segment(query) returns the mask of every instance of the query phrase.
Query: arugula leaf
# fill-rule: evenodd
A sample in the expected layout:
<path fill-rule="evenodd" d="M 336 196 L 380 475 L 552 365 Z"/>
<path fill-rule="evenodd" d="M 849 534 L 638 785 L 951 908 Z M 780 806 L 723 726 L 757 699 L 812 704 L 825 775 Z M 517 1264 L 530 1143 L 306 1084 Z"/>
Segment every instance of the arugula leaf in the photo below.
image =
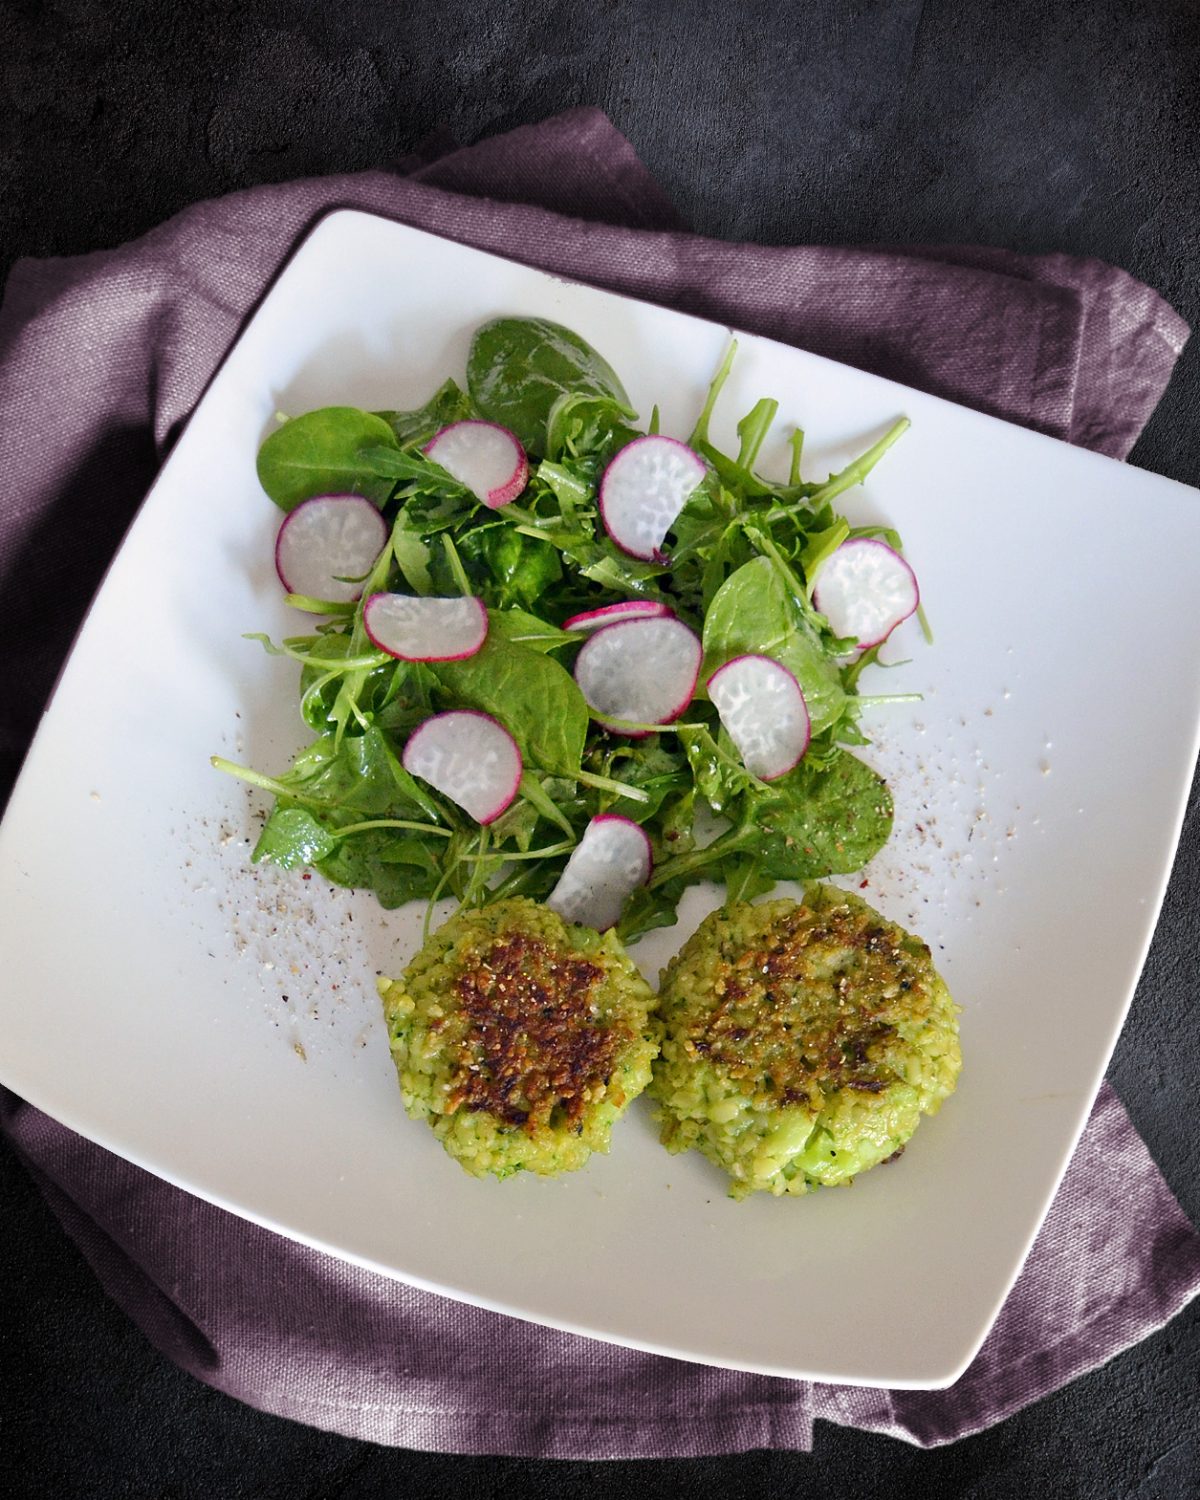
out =
<path fill-rule="evenodd" d="M 409 529 L 401 523 L 403 515 L 394 528 L 392 538 L 393 554 L 397 564 L 410 588 L 418 595 L 429 596 L 434 594 L 435 588 L 431 572 L 432 555 L 430 547 L 418 531 Z"/>
<path fill-rule="evenodd" d="M 260 484 L 274 503 L 287 512 L 309 497 L 333 493 L 359 493 L 381 504 L 389 498 L 395 481 L 381 474 L 363 457 L 367 450 L 397 443 L 390 427 L 379 417 L 353 407 L 327 407 L 293 418 L 269 435 L 258 452 L 257 471 Z"/>
<path fill-rule="evenodd" d="M 808 598 L 811 599 L 819 568 L 850 534 L 849 522 L 839 518 L 827 528 L 809 535 L 800 557 L 800 562 L 806 581 Z"/>
<path fill-rule="evenodd" d="M 634 891 L 627 901 L 616 930 L 621 941 L 628 944 L 652 930 L 675 925 L 678 919 L 677 907 L 689 881 L 681 879 L 650 887 L 644 886 Z"/>
<path fill-rule="evenodd" d="M 777 880 L 755 853 L 747 852 L 735 852 L 726 856 L 719 864 L 719 878 L 723 881 L 726 891 L 725 900 L 728 905 L 751 901 L 770 892 Z"/>
<path fill-rule="evenodd" d="M 278 797 L 251 857 L 289 869 L 311 864 L 334 883 L 372 889 L 384 907 L 431 895 L 441 869 L 453 814 L 404 770 L 382 731 L 373 726 L 360 736 L 324 735 L 300 752 L 289 771 L 272 783 Z M 270 779 L 253 776 L 260 784 Z"/>
<path fill-rule="evenodd" d="M 670 573 L 667 566 L 640 561 L 623 553 L 606 537 L 596 541 L 568 540 L 561 548 L 584 577 L 623 597 L 658 598 L 662 595 L 653 582 Z"/>
<path fill-rule="evenodd" d="M 377 817 L 405 817 L 443 823 L 457 821 L 447 815 L 445 805 L 413 779 L 403 767 L 379 726 L 372 726 L 362 735 L 345 735 L 339 743 L 333 734 L 324 734 L 296 755 L 290 770 L 277 780 L 309 808 L 318 808 L 328 814 L 346 813 L 355 815 L 342 821 L 358 821 L 365 815 Z"/>
<path fill-rule="evenodd" d="M 585 340 L 567 328 L 541 318 L 499 318 L 476 330 L 467 361 L 468 390 L 477 408 L 487 418 L 512 430 L 530 455 L 543 458 L 548 452 L 550 416 L 556 402 L 565 397 L 597 399 L 609 403 L 627 418 L 635 417 L 621 382 L 609 364 Z"/>
<path fill-rule="evenodd" d="M 762 398 L 736 426 L 741 445 L 736 463 L 740 470 L 751 473 L 758 455 L 778 412 L 779 402 L 772 398 Z"/>
<path fill-rule="evenodd" d="M 596 503 L 596 474 L 592 464 L 557 462 L 545 459 L 536 467 L 536 478 L 549 487 L 562 508 L 564 520 L 579 526 L 581 519 L 579 513 L 584 507 L 593 508 Z M 594 509 L 587 519 L 590 524 L 594 518 Z"/>
<path fill-rule="evenodd" d="M 612 399 L 571 392 L 560 395 L 555 401 L 547 417 L 546 457 L 553 460 L 563 456 L 593 455 L 608 460 L 623 446 L 642 434 L 628 424 L 629 410 Z"/>
<path fill-rule="evenodd" d="M 645 802 L 634 803 L 622 797 L 618 809 L 622 815 L 640 823 L 657 826 L 666 820 L 663 811 L 665 803 L 688 796 L 692 789 L 692 779 L 685 753 L 680 749 L 668 749 L 664 741 L 671 736 L 656 736 L 641 740 L 617 740 L 616 748 L 596 758 L 596 770 L 626 786 L 638 789 L 646 798 Z M 606 797 L 605 807 L 619 799 Z M 665 829 L 658 828 L 660 836 L 665 837 Z"/>
<path fill-rule="evenodd" d="M 715 813 L 727 813 L 736 806 L 743 795 L 764 787 L 742 764 L 738 757 L 719 743 L 719 738 L 701 725 L 680 725 L 676 731 L 684 747 L 695 786 Z"/>

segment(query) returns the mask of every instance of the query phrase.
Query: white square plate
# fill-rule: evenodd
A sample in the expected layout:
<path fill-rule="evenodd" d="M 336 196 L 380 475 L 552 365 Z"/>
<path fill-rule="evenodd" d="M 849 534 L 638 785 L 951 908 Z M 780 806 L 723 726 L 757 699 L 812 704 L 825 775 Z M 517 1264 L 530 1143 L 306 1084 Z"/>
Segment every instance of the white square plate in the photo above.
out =
<path fill-rule="evenodd" d="M 241 638 L 241 631 L 295 632 L 273 573 L 270 542 L 279 517 L 255 482 L 254 455 L 275 414 L 342 402 L 373 408 L 418 405 L 448 374 L 461 378 L 472 329 L 497 313 L 542 315 L 574 327 L 615 365 L 642 413 L 660 403 L 664 432 L 686 434 L 729 335 L 725 328 L 575 284 L 367 215 L 342 211 L 326 218 L 295 255 L 221 368 L 151 492 L 96 600 L 38 733 L 0 833 L 0 1078 L 47 1113 L 162 1177 L 281 1233 L 426 1288 L 553 1326 L 698 1361 L 816 1380 L 915 1387 L 948 1385 L 972 1359 L 1019 1270 L 1086 1118 L 1135 985 L 1167 878 L 1196 749 L 1200 685 L 1200 497 L 1188 488 L 788 347 L 745 336 L 714 432 L 720 442 L 757 396 L 772 393 L 807 430 L 806 473 L 823 477 L 906 412 L 914 426 L 844 509 L 900 526 L 937 635 L 929 648 L 910 621 L 892 653 L 913 660 L 876 683 L 925 693 L 924 703 L 871 711 L 872 760 L 890 779 L 897 805 L 895 838 L 865 874 L 873 903 L 926 937 L 964 1013 L 962 1086 L 939 1117 L 923 1124 L 901 1162 L 866 1175 L 849 1191 L 732 1203 L 708 1163 L 661 1150 L 643 1100 L 616 1132 L 612 1153 L 565 1180 L 473 1181 L 402 1110 L 372 978 L 400 970 L 419 942 L 419 912 L 382 913 L 372 899 L 247 864 L 263 801 L 209 768 L 214 751 L 278 770 L 306 737 L 296 709 L 294 670 Z M 677 928 L 652 935 L 634 951 L 651 979 L 714 901 L 692 890 Z"/>

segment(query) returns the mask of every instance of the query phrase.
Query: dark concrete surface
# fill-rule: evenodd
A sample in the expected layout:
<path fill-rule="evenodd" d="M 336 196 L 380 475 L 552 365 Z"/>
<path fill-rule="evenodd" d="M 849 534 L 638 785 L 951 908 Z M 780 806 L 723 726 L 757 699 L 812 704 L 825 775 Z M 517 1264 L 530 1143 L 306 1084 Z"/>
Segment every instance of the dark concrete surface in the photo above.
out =
<path fill-rule="evenodd" d="M 768 241 L 967 241 L 1095 255 L 1121 265 L 1159 289 L 1195 326 L 1200 318 L 1200 8 L 1196 4 L 963 0 L 721 4 L 546 0 L 402 4 L 392 0 L 196 0 L 193 4 L 0 0 L 0 274 L 20 255 L 70 254 L 119 243 L 194 200 L 266 180 L 387 164 L 443 124 L 463 142 L 585 102 L 599 104 L 629 137 L 693 226 L 712 235 Z M 101 1292 L 16 1162 L 0 1148 L 0 1487 L 17 1496 L 279 1497 L 697 1495 L 1025 1497 L 1167 1500 L 1200 1495 L 1200 1322 L 1196 1304 L 1159 1335 L 989 1433 L 934 1453 L 821 1425 L 814 1455 L 754 1454 L 715 1460 L 590 1465 L 448 1458 L 375 1448 L 265 1417 L 201 1386 L 156 1354 Z M 1200 1220 L 1200 1061 L 1196 1001 L 1200 924 L 1200 822 L 1195 794 L 1158 935 L 1109 1074 L 1190 1216 Z M 1200 485 L 1200 346 L 1191 346 L 1132 461 Z M 1096 690 L 1103 691 L 1103 643 L 1097 643 Z"/>

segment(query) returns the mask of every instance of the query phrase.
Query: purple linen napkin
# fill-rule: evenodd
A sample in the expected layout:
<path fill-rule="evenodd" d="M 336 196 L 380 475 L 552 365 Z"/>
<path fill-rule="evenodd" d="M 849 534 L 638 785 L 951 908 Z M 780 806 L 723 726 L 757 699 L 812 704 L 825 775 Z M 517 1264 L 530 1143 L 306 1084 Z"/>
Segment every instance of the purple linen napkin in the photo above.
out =
<path fill-rule="evenodd" d="M 361 207 L 564 274 L 766 333 L 1119 457 L 1126 454 L 1163 390 L 1188 329 L 1153 291 L 1096 261 L 969 248 L 779 248 L 724 244 L 689 235 L 627 143 L 597 111 L 577 111 L 441 157 L 431 150 L 403 164 L 409 176 L 379 172 L 264 187 L 193 207 L 130 246 L 69 260 L 18 263 L 0 309 L 0 471 L 9 483 L 0 508 L 0 621 L 20 672 L 0 708 L 0 753 L 16 766 L 78 620 L 49 621 L 33 604 L 68 567 L 87 597 L 177 432 L 247 315 L 304 230 L 330 207 Z M 950 1391 L 921 1394 L 823 1386 L 695 1366 L 558 1333 L 424 1293 L 300 1246 L 187 1195 L 78 1136 L 1 1090 L 0 1123 L 106 1289 L 163 1352 L 207 1383 L 255 1406 L 323 1428 L 387 1444 L 455 1452 L 596 1458 L 700 1455 L 762 1447 L 809 1448 L 817 1416 L 934 1446 L 982 1430 L 1158 1329 L 1200 1291 L 1200 1244 L 1114 1094 L 1105 1086 L 1028 1262 L 978 1358 Z"/>

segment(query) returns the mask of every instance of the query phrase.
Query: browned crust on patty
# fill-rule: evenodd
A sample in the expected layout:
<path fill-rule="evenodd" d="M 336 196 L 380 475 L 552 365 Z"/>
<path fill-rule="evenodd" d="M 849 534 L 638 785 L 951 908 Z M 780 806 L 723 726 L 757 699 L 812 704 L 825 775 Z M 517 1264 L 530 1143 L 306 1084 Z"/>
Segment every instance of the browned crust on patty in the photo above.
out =
<path fill-rule="evenodd" d="M 680 1016 L 676 1024 L 685 1050 L 702 1057 L 784 1105 L 803 1104 L 819 1110 L 825 1097 L 841 1088 L 869 1094 L 881 1092 L 896 1078 L 888 1059 L 901 1024 L 921 1021 L 930 1011 L 933 975 L 927 947 L 863 907 L 830 903 L 817 910 L 801 905 L 776 918 L 750 941 L 726 939 L 721 945 L 710 1004 L 703 1012 Z"/>
<path fill-rule="evenodd" d="M 532 1129 L 549 1123 L 557 1110 L 569 1125 L 581 1117 L 594 1091 L 607 1085 L 618 1054 L 632 1037 L 624 1026 L 603 1023 L 597 1013 L 596 995 L 605 970 L 581 956 L 563 952 L 535 936 L 519 932 L 498 937 L 467 961 L 453 983 L 465 1029 L 458 1049 L 460 1058 L 450 1085 L 449 1110 L 486 1111 L 507 1123 Z"/>

